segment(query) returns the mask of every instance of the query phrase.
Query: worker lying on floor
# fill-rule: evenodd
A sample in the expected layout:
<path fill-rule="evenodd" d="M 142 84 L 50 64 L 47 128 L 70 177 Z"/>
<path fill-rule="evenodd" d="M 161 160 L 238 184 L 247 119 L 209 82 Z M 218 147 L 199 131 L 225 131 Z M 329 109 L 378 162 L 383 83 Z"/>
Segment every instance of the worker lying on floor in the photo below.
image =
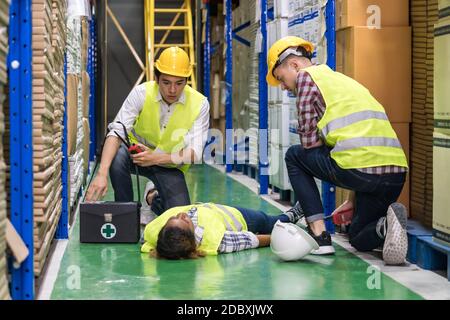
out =
<path fill-rule="evenodd" d="M 407 159 L 382 105 L 373 97 L 367 89 L 353 79 L 332 70 L 327 65 L 312 65 L 311 58 L 314 49 L 311 43 L 297 37 L 285 37 L 274 43 L 268 53 L 268 65 L 267 82 L 273 86 L 281 85 L 281 89 L 296 93 L 301 145 L 290 146 L 285 156 L 289 178 L 297 198 L 304 212 L 311 234 L 321 247 L 315 254 L 334 254 L 330 234 L 325 230 L 323 205 L 314 178 L 330 182 L 340 187 L 355 191 L 356 203 L 348 202 L 345 207 L 355 207 L 355 213 L 349 231 L 350 244 L 359 251 L 370 251 L 383 245 L 383 259 L 388 264 L 403 264 L 407 251 L 407 239 L 406 230 L 407 212 L 403 205 L 396 203 L 405 182 L 407 169 Z"/>
<path fill-rule="evenodd" d="M 191 204 L 184 174 L 191 163 L 201 159 L 209 125 L 209 104 L 206 98 L 187 84 L 187 78 L 192 74 L 192 67 L 187 53 L 178 47 L 169 47 L 163 51 L 155 64 L 156 81 L 150 81 L 137 86 L 131 92 L 123 104 L 114 121 L 109 126 L 109 131 L 103 149 L 99 171 L 88 190 L 86 201 L 96 201 L 107 193 L 107 177 L 109 172 L 115 196 L 115 201 L 126 202 L 133 201 L 131 173 L 134 169 L 133 163 L 139 166 L 139 174 L 147 177 L 153 182 L 159 197 L 153 201 L 152 209 L 157 215 L 174 206 Z M 140 144 L 146 151 L 136 154 L 131 154 L 117 134 L 126 141 L 124 126 L 132 143 Z M 147 219 L 150 211 L 147 205 L 148 212 L 141 212 L 141 221 Z"/>
<path fill-rule="evenodd" d="M 144 238 L 145 242 L 140 250 L 145 253 L 149 252 L 155 257 L 170 259 L 185 259 L 201 257 L 207 255 L 216 255 L 220 253 L 226 253 L 267 246 L 270 244 L 270 234 L 277 220 L 295 223 L 301 218 L 300 212 L 293 208 L 277 216 L 271 216 L 259 211 L 210 203 L 204 203 L 172 208 L 163 213 L 147 225 L 144 232 Z"/>

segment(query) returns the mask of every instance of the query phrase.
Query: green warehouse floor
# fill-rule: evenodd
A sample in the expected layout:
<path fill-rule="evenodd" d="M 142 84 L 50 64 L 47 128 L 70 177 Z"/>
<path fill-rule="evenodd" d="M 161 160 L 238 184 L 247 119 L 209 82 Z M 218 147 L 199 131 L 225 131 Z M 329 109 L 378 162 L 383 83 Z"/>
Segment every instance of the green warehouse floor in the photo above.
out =
<path fill-rule="evenodd" d="M 423 295 L 415 291 L 395 280 L 384 272 L 376 274 L 370 264 L 348 250 L 335 243 L 336 256 L 309 256 L 301 261 L 287 263 L 279 261 L 271 252 L 269 248 L 256 249 L 193 260 L 175 261 L 157 260 L 140 253 L 138 244 L 124 245 L 79 244 L 79 223 L 77 218 L 69 239 L 61 242 L 65 250 L 59 252 L 60 259 L 53 257 L 49 268 L 57 271 L 53 279 L 44 279 L 40 295 L 40 299 L 237 299 L 422 299 Z M 259 196 L 247 187 L 214 168 L 207 165 L 193 166 L 187 175 L 187 180 L 192 202 L 202 202 L 211 201 L 225 204 L 251 207 L 275 214 L 281 211 Z M 110 187 L 106 200 L 113 200 L 113 193 Z"/>

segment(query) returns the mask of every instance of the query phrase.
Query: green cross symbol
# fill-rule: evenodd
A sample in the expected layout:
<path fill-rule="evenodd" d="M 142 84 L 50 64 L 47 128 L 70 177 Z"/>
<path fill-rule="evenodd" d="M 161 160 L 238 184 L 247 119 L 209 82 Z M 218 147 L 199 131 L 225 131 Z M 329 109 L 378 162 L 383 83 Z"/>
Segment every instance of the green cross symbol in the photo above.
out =
<path fill-rule="evenodd" d="M 102 235 L 107 239 L 113 238 L 115 236 L 116 230 L 115 226 L 113 224 L 109 223 L 104 225 L 103 224 L 101 231 Z"/>

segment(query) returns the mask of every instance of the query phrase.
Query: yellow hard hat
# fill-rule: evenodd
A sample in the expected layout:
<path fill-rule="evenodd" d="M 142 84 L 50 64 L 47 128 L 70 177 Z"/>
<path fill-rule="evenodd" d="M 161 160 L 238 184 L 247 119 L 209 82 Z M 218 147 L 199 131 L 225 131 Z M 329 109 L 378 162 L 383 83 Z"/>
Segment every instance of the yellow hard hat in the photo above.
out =
<path fill-rule="evenodd" d="M 273 71 L 287 56 L 282 59 L 279 59 L 281 54 L 287 49 L 291 47 L 295 47 L 296 48 L 300 46 L 304 48 L 307 51 L 312 54 L 314 50 L 314 45 L 310 42 L 303 39 L 299 37 L 291 36 L 286 36 L 277 41 L 273 44 L 269 50 L 267 59 L 268 69 L 266 79 L 269 85 L 274 86 L 279 85 L 279 81 L 273 76 Z"/>
<path fill-rule="evenodd" d="M 170 47 L 164 50 L 156 61 L 155 66 L 160 72 L 166 74 L 179 77 L 189 77 L 192 72 L 192 66 L 190 62 L 188 54 L 182 49 L 178 47 L 174 46 L 175 47 Z"/>

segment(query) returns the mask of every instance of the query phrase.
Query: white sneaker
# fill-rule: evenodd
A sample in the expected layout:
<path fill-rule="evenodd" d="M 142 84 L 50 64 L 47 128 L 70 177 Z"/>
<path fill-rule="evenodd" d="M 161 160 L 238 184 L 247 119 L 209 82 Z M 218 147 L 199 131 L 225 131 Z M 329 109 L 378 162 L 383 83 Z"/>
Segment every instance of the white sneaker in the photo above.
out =
<path fill-rule="evenodd" d="M 152 181 L 149 181 L 146 185 L 146 187 L 144 193 L 140 211 L 140 224 L 142 225 L 146 225 L 156 218 L 157 216 L 151 209 L 151 205 L 148 204 L 147 199 L 147 194 L 154 189 L 155 189 L 155 187 Z"/>
<path fill-rule="evenodd" d="M 404 263 L 406 258 L 408 247 L 408 242 L 406 229 L 407 225 L 407 211 L 404 205 L 400 203 L 394 203 L 388 208 L 387 217 L 387 230 L 383 250 L 383 259 L 387 265 L 399 265 Z"/>

